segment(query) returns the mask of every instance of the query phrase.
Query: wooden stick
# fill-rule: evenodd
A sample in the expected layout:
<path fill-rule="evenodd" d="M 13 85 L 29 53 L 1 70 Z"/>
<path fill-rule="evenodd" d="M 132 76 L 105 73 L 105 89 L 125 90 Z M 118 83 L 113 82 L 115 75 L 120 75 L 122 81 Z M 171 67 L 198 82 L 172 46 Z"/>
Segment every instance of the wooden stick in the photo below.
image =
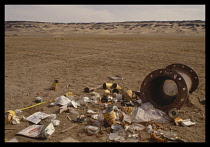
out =
<path fill-rule="evenodd" d="M 61 133 L 65 132 L 77 126 L 79 124 L 74 124 L 76 125 L 71 126 L 68 128 L 60 132 Z"/>

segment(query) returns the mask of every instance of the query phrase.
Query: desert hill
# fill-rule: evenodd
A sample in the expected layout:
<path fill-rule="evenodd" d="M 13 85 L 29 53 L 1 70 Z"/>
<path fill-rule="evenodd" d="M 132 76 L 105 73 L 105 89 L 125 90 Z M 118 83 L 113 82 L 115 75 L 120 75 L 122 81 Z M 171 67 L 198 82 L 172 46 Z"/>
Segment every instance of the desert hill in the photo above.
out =
<path fill-rule="evenodd" d="M 163 34 L 185 34 L 189 35 L 194 34 L 199 34 L 201 35 L 205 33 L 205 21 L 197 20 L 192 20 L 190 21 L 139 21 L 119 22 L 97 23 L 55 23 L 45 22 L 23 21 L 5 21 L 5 35 L 13 34 L 30 33 L 64 34 L 91 33 L 98 34 L 152 34 L 160 33 Z"/>

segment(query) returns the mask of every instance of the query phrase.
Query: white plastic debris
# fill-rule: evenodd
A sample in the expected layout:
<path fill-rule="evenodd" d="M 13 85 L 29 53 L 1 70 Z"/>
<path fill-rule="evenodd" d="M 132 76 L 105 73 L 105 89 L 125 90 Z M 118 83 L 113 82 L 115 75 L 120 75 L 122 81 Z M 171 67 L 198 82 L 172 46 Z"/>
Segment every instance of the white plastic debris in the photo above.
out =
<path fill-rule="evenodd" d="M 142 100 L 141 99 L 137 99 L 139 100 L 135 100 L 140 104 L 142 104 Z"/>
<path fill-rule="evenodd" d="M 54 127 L 57 126 L 59 126 L 60 122 L 60 120 L 52 119 L 51 121 Z"/>
<path fill-rule="evenodd" d="M 166 123 L 171 121 L 171 120 L 168 115 L 164 112 L 158 109 L 155 109 L 151 103 L 149 102 L 143 104 L 139 107 L 135 107 L 132 112 L 131 115 L 132 122 L 145 122 L 152 121 L 152 120 L 158 123 Z"/>
<path fill-rule="evenodd" d="M 48 138 L 54 133 L 55 129 L 52 123 L 48 123 L 44 125 L 32 125 L 28 127 L 17 133 L 17 134 L 26 136 L 36 138 L 42 138 L 46 139 Z"/>
<path fill-rule="evenodd" d="M 56 98 L 55 102 L 54 102 L 50 104 L 51 106 L 58 105 L 58 104 L 63 106 L 64 105 L 68 104 L 71 100 L 70 100 L 66 97 L 62 95 L 63 96 L 61 96 L 57 98 Z"/>
<path fill-rule="evenodd" d="M 85 127 L 85 131 L 86 130 L 88 135 L 93 135 L 99 133 L 100 129 L 99 127 L 89 125 Z"/>
<path fill-rule="evenodd" d="M 88 114 L 93 113 L 98 113 L 92 110 L 87 110 L 87 112 Z"/>
<path fill-rule="evenodd" d="M 61 106 L 59 110 L 59 113 L 63 113 L 62 112 L 67 110 L 67 106 L 68 104 Z"/>
<path fill-rule="evenodd" d="M 11 120 L 10 123 L 14 125 L 15 124 L 20 124 L 20 118 L 18 116 L 14 115 Z"/>
<path fill-rule="evenodd" d="M 197 122 L 193 122 L 189 119 L 184 119 L 186 120 L 181 120 L 180 123 L 181 125 L 185 127 L 185 126 L 189 126 L 197 124 L 195 123 Z"/>
<path fill-rule="evenodd" d="M 125 141 L 125 138 L 124 137 L 119 135 L 117 131 L 116 133 L 110 133 L 109 135 L 109 139 L 114 141 L 121 142 Z"/>
<path fill-rule="evenodd" d="M 36 124 L 38 124 L 41 120 L 46 118 L 50 116 L 50 115 L 47 114 L 42 112 L 36 112 L 25 119 L 27 119 L 27 120 Z"/>
<path fill-rule="evenodd" d="M 80 103 L 73 101 L 71 101 L 68 105 L 70 104 L 71 105 L 76 108 L 80 106 Z"/>
<path fill-rule="evenodd" d="M 145 126 L 141 124 L 134 123 L 131 125 L 127 125 L 125 126 L 125 130 L 127 130 L 131 132 L 136 131 L 140 131 L 145 129 L 146 127 Z"/>
<path fill-rule="evenodd" d="M 47 123 L 49 124 L 45 124 L 39 136 L 42 138 L 46 138 L 45 139 L 50 137 L 55 131 L 55 129 L 53 123 Z"/>
<path fill-rule="evenodd" d="M 121 101 L 122 99 L 122 94 L 116 94 L 116 97 L 117 101 Z"/>
<path fill-rule="evenodd" d="M 28 127 L 17 133 L 17 134 L 26 136 L 31 137 L 38 137 L 42 130 L 44 126 L 45 125 L 32 125 Z"/>

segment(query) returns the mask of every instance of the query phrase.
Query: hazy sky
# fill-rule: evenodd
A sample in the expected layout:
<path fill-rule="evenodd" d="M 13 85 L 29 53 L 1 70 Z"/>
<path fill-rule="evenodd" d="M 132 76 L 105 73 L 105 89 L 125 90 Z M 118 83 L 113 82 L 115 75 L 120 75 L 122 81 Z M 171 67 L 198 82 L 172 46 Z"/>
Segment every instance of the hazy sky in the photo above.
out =
<path fill-rule="evenodd" d="M 64 23 L 77 22 L 112 22 L 133 21 L 149 21 L 153 20 L 160 21 L 165 21 L 188 20 L 205 20 L 205 5 L 5 5 L 5 21 L 30 21 L 53 22 L 60 22 Z"/>

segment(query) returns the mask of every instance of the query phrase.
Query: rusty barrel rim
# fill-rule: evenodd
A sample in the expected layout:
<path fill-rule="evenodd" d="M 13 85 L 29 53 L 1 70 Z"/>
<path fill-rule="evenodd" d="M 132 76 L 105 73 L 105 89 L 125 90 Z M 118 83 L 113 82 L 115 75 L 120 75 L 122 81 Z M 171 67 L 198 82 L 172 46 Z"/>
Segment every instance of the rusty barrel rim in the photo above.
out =
<path fill-rule="evenodd" d="M 140 96 L 144 104 L 146 102 L 151 102 L 154 106 L 155 107 L 163 111 L 173 109 L 173 108 L 180 109 L 184 104 L 188 98 L 189 94 L 188 92 L 187 85 L 183 77 L 177 72 L 173 70 L 165 68 L 166 69 L 159 69 L 152 72 L 146 76 L 141 85 L 140 91 Z M 151 89 L 152 83 L 154 83 L 156 79 L 158 82 L 158 79 L 162 80 L 163 83 L 165 79 L 166 80 L 171 80 L 175 82 L 177 86 L 178 90 L 178 92 L 171 103 L 166 105 L 161 105 L 154 101 L 158 101 L 159 100 L 155 99 L 155 94 Z M 153 97 L 152 95 L 151 93 L 153 93 Z M 161 97 L 160 95 L 159 98 Z M 160 101 L 159 102 L 160 104 Z"/>
<path fill-rule="evenodd" d="M 189 76 L 191 80 L 192 84 L 191 89 L 187 89 L 189 90 L 189 93 L 191 93 L 196 90 L 199 84 L 199 79 L 197 73 L 190 67 L 184 64 L 179 63 L 175 63 L 170 65 L 169 65 L 165 68 L 171 69 L 173 70 L 182 72 Z"/>

